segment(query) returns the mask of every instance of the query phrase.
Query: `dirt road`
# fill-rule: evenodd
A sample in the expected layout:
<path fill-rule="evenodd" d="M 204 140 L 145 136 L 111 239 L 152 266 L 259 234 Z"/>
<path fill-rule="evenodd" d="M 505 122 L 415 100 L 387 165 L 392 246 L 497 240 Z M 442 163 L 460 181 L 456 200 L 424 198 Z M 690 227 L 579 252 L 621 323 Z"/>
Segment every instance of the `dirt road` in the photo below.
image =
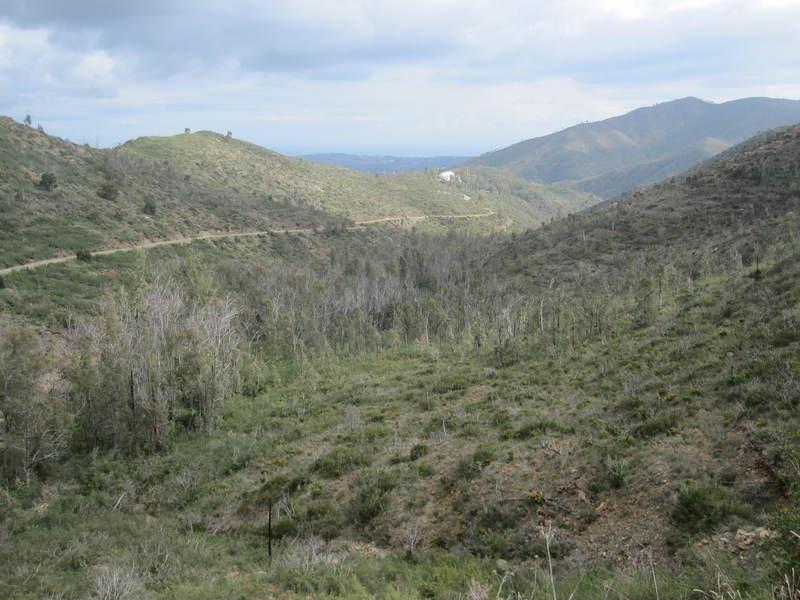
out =
<path fill-rule="evenodd" d="M 196 236 L 149 242 L 127 247 L 93 251 L 91 256 L 101 256 L 140 250 L 145 250 L 162 246 L 188 244 L 195 241 L 247 237 L 284 233 L 307 233 L 315 230 L 311 228 L 278 228 L 267 230 L 248 232 L 205 233 Z M 494 211 L 487 209 L 481 213 L 445 215 L 392 216 L 358 221 L 347 229 L 353 230 L 363 226 L 396 222 L 415 222 L 434 219 L 455 219 L 486 218 L 496 215 Z M 40 260 L 0 269 L 0 275 L 6 275 L 20 270 L 33 269 L 43 266 L 68 262 L 76 259 L 75 254 Z"/>

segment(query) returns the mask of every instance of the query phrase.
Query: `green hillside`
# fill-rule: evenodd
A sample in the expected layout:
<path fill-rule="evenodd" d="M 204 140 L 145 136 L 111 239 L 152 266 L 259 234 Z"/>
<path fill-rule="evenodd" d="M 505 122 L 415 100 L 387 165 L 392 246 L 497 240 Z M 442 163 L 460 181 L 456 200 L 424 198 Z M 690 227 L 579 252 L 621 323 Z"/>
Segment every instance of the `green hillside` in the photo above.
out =
<path fill-rule="evenodd" d="M 0 122 L 0 220 L 5 233 L 0 244 L 0 267 L 86 250 L 129 246 L 147 240 L 179 238 L 209 232 L 246 231 L 302 227 L 321 227 L 380 217 L 483 213 L 488 208 L 501 214 L 481 224 L 486 230 L 533 226 L 562 212 L 582 209 L 596 200 L 591 196 L 534 185 L 519 194 L 489 191 L 462 184 L 447 185 L 438 181 L 434 173 L 379 177 L 286 157 L 248 143 L 207 132 L 162 138 L 141 138 L 111 150 L 98 150 L 64 141 L 4 118 Z M 42 174 L 55 176 L 51 190 L 42 185 Z"/>
<path fill-rule="evenodd" d="M 667 178 L 680 172 L 755 134 L 780 126 L 800 122 L 800 101 L 763 98 L 749 98 L 718 104 L 705 102 L 695 98 L 687 98 L 636 110 L 624 115 L 598 122 L 581 124 L 553 134 L 524 141 L 478 157 L 469 163 L 504 168 L 523 178 L 536 181 L 567 184 L 606 198 L 611 198 L 629 190 Z"/>
<path fill-rule="evenodd" d="M 13 598 L 101 596 L 109 588 L 142 598 L 286 597 L 487 598 L 686 598 L 694 595 L 754 599 L 792 598 L 791 568 L 800 562 L 800 436 L 800 335 L 800 126 L 759 135 L 694 171 L 601 208 L 557 220 L 534 231 L 493 237 L 459 230 L 415 232 L 382 227 L 200 243 L 135 255 L 116 255 L 10 274 L 2 291 L 6 317 L 41 322 L 48 310 L 70 306 L 69 329 L 48 332 L 4 324 L 0 341 L 0 376 L 4 386 L 4 487 L 0 489 L 0 560 Z M 522 198 L 527 187 L 492 170 L 468 169 L 457 185 Z M 247 177 L 203 161 L 191 178 Z"/>

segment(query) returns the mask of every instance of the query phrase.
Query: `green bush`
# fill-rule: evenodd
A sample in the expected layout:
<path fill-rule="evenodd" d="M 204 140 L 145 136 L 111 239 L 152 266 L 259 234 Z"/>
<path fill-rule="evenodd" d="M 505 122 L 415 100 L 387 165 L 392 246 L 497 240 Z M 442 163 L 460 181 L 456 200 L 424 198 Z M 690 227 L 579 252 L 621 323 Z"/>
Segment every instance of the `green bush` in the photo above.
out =
<path fill-rule="evenodd" d="M 692 487 L 680 493 L 671 515 L 672 520 L 676 527 L 685 532 L 691 534 L 710 532 L 733 515 L 741 514 L 741 507 L 735 503 L 723 488 L 715 487 Z"/>
<path fill-rule="evenodd" d="M 493 446 L 483 444 L 478 447 L 472 455 L 468 457 L 464 457 L 457 463 L 454 474 L 454 478 L 458 481 L 465 481 L 474 479 L 478 477 L 486 466 L 495 460 L 496 456 Z"/>
<path fill-rule="evenodd" d="M 381 470 L 376 472 L 365 475 L 358 479 L 355 485 L 356 493 L 351 502 L 348 513 L 350 518 L 355 524 L 363 526 L 367 525 L 384 512 L 389 502 L 389 495 L 396 485 L 394 474 L 388 471 Z"/>
<path fill-rule="evenodd" d="M 627 460 L 608 457 L 602 464 L 589 484 L 589 490 L 593 493 L 597 493 L 610 490 L 620 489 L 626 485 L 628 467 Z"/>
<path fill-rule="evenodd" d="M 675 433 L 678 421 L 677 417 L 673 414 L 661 414 L 647 419 L 639 425 L 633 431 L 633 435 L 638 438 L 645 439 L 659 435 Z"/>
<path fill-rule="evenodd" d="M 55 174 L 48 172 L 46 172 L 41 175 L 38 186 L 48 192 L 55 190 L 58 186 L 57 178 Z"/>
<path fill-rule="evenodd" d="M 409 460 L 413 462 L 427 455 L 429 451 L 428 445 L 423 444 L 417 444 L 410 449 L 409 456 Z"/>
<path fill-rule="evenodd" d="M 97 195 L 101 198 L 106 200 L 113 201 L 117 199 L 119 195 L 119 189 L 115 183 L 111 182 L 106 182 L 97 190 Z"/>
<path fill-rule="evenodd" d="M 326 455 L 317 459 L 311 469 L 323 477 L 332 479 L 338 477 L 359 467 L 369 466 L 371 463 L 371 456 L 365 451 L 348 446 L 336 446 Z"/>
<path fill-rule="evenodd" d="M 328 540 L 335 538 L 341 533 L 342 526 L 338 512 L 334 504 L 327 498 L 320 496 L 316 496 L 302 509 L 301 513 L 302 517 L 298 522 L 298 527 L 305 533 L 312 535 L 316 535 Z"/>
<path fill-rule="evenodd" d="M 775 543 L 778 547 L 778 556 L 782 556 L 787 567 L 800 564 L 800 519 L 800 493 L 796 493 L 792 499 L 789 506 L 784 509 L 772 518 L 770 526 L 780 534 Z"/>
<path fill-rule="evenodd" d="M 90 251 L 83 249 L 76 251 L 76 259 L 80 262 L 88 262 L 92 259 L 92 255 Z"/>

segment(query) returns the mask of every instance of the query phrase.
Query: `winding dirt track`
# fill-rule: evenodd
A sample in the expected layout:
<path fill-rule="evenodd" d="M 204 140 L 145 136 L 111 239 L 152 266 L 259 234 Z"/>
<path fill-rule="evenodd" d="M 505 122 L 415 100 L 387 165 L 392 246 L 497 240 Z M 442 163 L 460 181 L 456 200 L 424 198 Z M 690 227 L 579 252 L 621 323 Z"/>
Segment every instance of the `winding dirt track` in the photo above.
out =
<path fill-rule="evenodd" d="M 306 233 L 314 231 L 314 228 L 279 228 L 258 231 L 248 232 L 204 233 L 197 236 L 176 238 L 160 241 L 148 242 L 132 246 L 102 250 L 92 252 L 92 256 L 101 256 L 148 249 L 171 245 L 183 245 L 202 240 L 213 240 L 231 238 L 252 237 L 283 233 Z M 495 211 L 486 208 L 485 212 L 466 214 L 402 216 L 385 217 L 358 221 L 346 229 L 351 230 L 357 229 L 363 226 L 396 222 L 414 222 L 435 219 L 455 219 L 486 218 L 496 215 Z M 76 259 L 75 254 L 35 261 L 0 269 L 0 276 L 23 270 L 34 269 L 45 265 L 65 263 Z"/>

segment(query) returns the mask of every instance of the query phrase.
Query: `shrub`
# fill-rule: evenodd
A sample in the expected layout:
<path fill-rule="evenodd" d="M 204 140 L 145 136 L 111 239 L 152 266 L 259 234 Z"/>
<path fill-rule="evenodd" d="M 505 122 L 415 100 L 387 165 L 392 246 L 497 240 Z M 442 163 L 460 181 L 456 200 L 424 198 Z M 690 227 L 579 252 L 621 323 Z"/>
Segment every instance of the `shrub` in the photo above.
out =
<path fill-rule="evenodd" d="M 0 275 L 0 289 L 4 289 L 5 287 L 5 283 L 4 279 L 2 275 Z"/>
<path fill-rule="evenodd" d="M 146 199 L 144 204 L 143 211 L 144 213 L 152 216 L 156 216 L 157 208 L 155 202 L 151 199 Z"/>
<path fill-rule="evenodd" d="M 41 175 L 40 180 L 38 186 L 48 192 L 52 191 L 58 187 L 58 183 L 56 175 L 50 172 L 46 172 Z"/>
<path fill-rule="evenodd" d="M 485 467 L 495 460 L 495 453 L 493 448 L 488 445 L 480 445 L 470 457 L 465 457 L 460 460 L 456 466 L 454 475 L 456 480 L 469 480 L 477 478 L 481 473 Z"/>
<path fill-rule="evenodd" d="M 81 249 L 76 252 L 76 259 L 81 262 L 89 262 L 92 258 L 91 252 L 87 250 Z"/>
<path fill-rule="evenodd" d="M 619 489 L 626 485 L 628 467 L 627 460 L 608 457 L 603 463 L 594 477 L 589 484 L 589 490 L 593 493 L 597 493 L 610 490 Z"/>
<path fill-rule="evenodd" d="M 389 494 L 394 488 L 396 484 L 392 473 L 383 470 L 361 477 L 356 483 L 356 493 L 350 504 L 349 515 L 352 521 L 359 525 L 367 525 L 384 512 L 389 502 Z"/>
<path fill-rule="evenodd" d="M 672 433 L 676 432 L 676 428 L 678 420 L 676 416 L 672 414 L 663 414 L 647 419 L 633 430 L 633 434 L 637 437 L 643 439 L 649 438 L 658 435 Z"/>
<path fill-rule="evenodd" d="M 784 561 L 787 567 L 794 565 L 800 564 L 800 529 L 800 494 L 796 494 L 788 507 L 782 510 L 771 519 L 771 526 L 778 531 L 779 536 L 776 540 L 776 543 L 779 547 L 778 553 L 784 557 Z"/>
<path fill-rule="evenodd" d="M 677 527 L 685 532 L 692 534 L 707 532 L 711 531 L 731 516 L 740 512 L 739 508 L 722 488 L 714 487 L 692 487 L 679 494 L 676 505 L 673 510 L 671 516 L 674 523 Z"/>
<path fill-rule="evenodd" d="M 298 532 L 295 522 L 289 517 L 280 518 L 275 524 L 272 525 L 272 537 L 277 540 L 286 537 L 295 537 Z"/>
<path fill-rule="evenodd" d="M 423 444 L 417 444 L 410 449 L 409 456 L 409 461 L 415 461 L 427 455 L 429 451 L 428 445 Z"/>
<path fill-rule="evenodd" d="M 112 182 L 106 182 L 98 189 L 97 194 L 100 198 L 111 201 L 116 200 L 119 194 L 119 190 L 116 184 Z"/>
<path fill-rule="evenodd" d="M 317 535 L 327 540 L 333 539 L 338 536 L 341 530 L 341 524 L 335 506 L 329 499 L 321 497 L 315 497 L 305 508 L 303 512 L 303 517 L 298 523 L 306 533 Z"/>
<path fill-rule="evenodd" d="M 101 600 L 123 600 L 129 598 L 141 598 L 145 591 L 144 584 L 141 578 L 132 567 L 117 565 L 113 565 L 98 572 L 95 578 L 95 596 Z"/>
<path fill-rule="evenodd" d="M 336 446 L 328 454 L 316 460 L 311 470 L 327 478 L 337 478 L 344 474 L 358 467 L 367 466 L 371 463 L 371 458 L 367 453 L 348 446 Z"/>

